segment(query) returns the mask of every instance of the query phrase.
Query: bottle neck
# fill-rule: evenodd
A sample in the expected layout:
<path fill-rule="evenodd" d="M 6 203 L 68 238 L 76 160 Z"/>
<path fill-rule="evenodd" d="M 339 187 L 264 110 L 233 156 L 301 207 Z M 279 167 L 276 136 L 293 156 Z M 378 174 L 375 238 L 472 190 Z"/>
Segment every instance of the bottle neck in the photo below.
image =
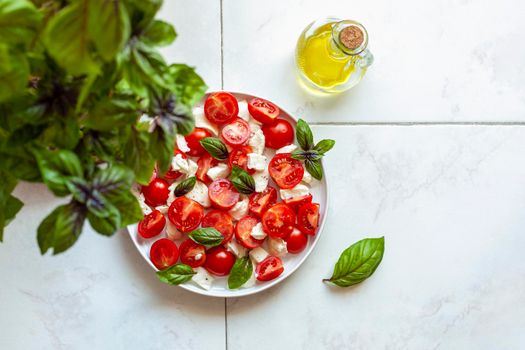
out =
<path fill-rule="evenodd" d="M 358 22 L 350 20 L 342 20 L 332 25 L 332 41 L 331 39 L 332 52 L 338 52 L 342 56 L 353 56 L 361 54 L 367 47 L 368 43 L 368 34 L 365 28 Z"/>

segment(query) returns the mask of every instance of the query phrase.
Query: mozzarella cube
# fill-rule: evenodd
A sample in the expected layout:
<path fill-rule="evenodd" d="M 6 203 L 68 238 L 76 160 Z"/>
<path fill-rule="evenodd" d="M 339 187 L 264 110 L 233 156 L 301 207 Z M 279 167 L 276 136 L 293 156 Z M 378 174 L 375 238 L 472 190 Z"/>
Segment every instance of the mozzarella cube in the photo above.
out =
<path fill-rule="evenodd" d="M 193 113 L 195 121 L 195 126 L 198 127 L 204 128 L 210 130 L 214 135 L 218 135 L 218 130 L 216 126 L 209 122 L 209 121 L 205 116 L 203 107 L 196 107 L 193 109 Z"/>
<path fill-rule="evenodd" d="M 280 195 L 283 200 L 308 195 L 309 193 L 309 187 L 305 185 L 301 184 L 297 185 L 291 189 L 280 189 Z"/>
<path fill-rule="evenodd" d="M 195 176 L 198 169 L 198 164 L 192 160 L 190 158 L 188 161 L 188 170 L 186 174 L 188 178 L 189 177 Z"/>
<path fill-rule="evenodd" d="M 190 149 L 187 144 L 185 137 L 179 134 L 176 135 L 176 140 L 177 148 L 181 151 L 185 153 L 190 151 Z"/>
<path fill-rule="evenodd" d="M 194 282 L 200 287 L 206 290 L 210 290 L 212 286 L 214 279 L 207 271 L 207 270 L 202 267 L 198 267 L 193 270 L 197 273 L 193 275 L 192 280 Z"/>
<path fill-rule="evenodd" d="M 302 177 L 302 182 L 309 184 L 313 181 L 313 178 L 311 174 L 305 169 L 304 172 L 303 179 Z"/>
<path fill-rule="evenodd" d="M 256 263 L 254 264 L 258 264 L 261 262 L 267 257 L 269 256 L 268 252 L 264 249 L 261 247 L 257 247 L 250 251 L 249 255 L 251 259 Z"/>
<path fill-rule="evenodd" d="M 216 166 L 209 169 L 207 172 L 208 177 L 213 181 L 220 178 L 225 178 L 229 175 L 230 171 L 228 165 L 221 163 Z"/>
<path fill-rule="evenodd" d="M 270 254 L 271 254 L 275 256 L 281 257 L 287 254 L 288 253 L 287 248 L 287 242 L 280 238 L 277 238 L 269 237 L 268 245 Z"/>
<path fill-rule="evenodd" d="M 157 206 L 155 209 L 159 211 L 163 214 L 167 214 L 169 206 L 170 205 L 160 205 L 162 206 Z"/>
<path fill-rule="evenodd" d="M 152 211 L 151 207 L 145 203 L 145 198 L 143 194 L 141 193 L 140 192 L 139 199 L 139 204 L 144 214 L 147 215 L 151 213 Z"/>
<path fill-rule="evenodd" d="M 266 188 L 268 186 L 269 176 L 268 170 L 266 167 L 263 171 L 258 171 L 251 176 L 253 177 L 255 184 L 255 191 L 258 192 L 263 192 Z"/>
<path fill-rule="evenodd" d="M 171 166 L 172 170 L 176 171 L 180 171 L 180 172 L 185 174 L 188 172 L 189 168 L 188 160 L 184 158 L 181 154 L 176 154 L 172 159 Z"/>
<path fill-rule="evenodd" d="M 166 226 L 166 236 L 171 240 L 178 240 L 182 238 L 182 233 L 176 229 L 176 227 L 168 220 L 167 219 Z"/>
<path fill-rule="evenodd" d="M 203 183 L 199 181 L 196 181 L 194 188 L 188 193 L 185 196 L 197 202 L 203 206 L 203 207 L 207 208 L 211 206 L 210 200 L 208 194 L 208 187 Z"/>
<path fill-rule="evenodd" d="M 233 208 L 229 210 L 230 215 L 236 220 L 240 220 L 240 219 L 248 214 L 249 204 L 249 200 L 247 197 L 243 197 L 242 199 L 237 202 Z"/>
<path fill-rule="evenodd" d="M 261 125 L 263 124 L 253 119 L 252 119 L 248 122 L 252 135 L 257 131 L 261 131 Z"/>
<path fill-rule="evenodd" d="M 233 253 L 236 257 L 240 258 L 246 256 L 247 252 L 247 249 L 235 241 L 233 240 L 232 240 L 226 244 L 226 248 Z"/>
<path fill-rule="evenodd" d="M 248 103 L 244 100 L 238 102 L 238 107 L 239 111 L 237 116 L 246 121 L 248 121 L 250 120 L 250 116 L 248 108 Z"/>
<path fill-rule="evenodd" d="M 276 154 L 285 153 L 291 153 L 297 149 L 297 146 L 294 144 L 289 144 L 291 145 L 284 146 L 280 148 L 276 151 Z"/>
<path fill-rule="evenodd" d="M 263 133 L 261 129 L 259 129 L 254 131 L 252 136 L 249 138 L 248 145 L 252 147 L 253 152 L 258 154 L 262 154 L 264 150 L 265 146 L 265 138 Z"/>
<path fill-rule="evenodd" d="M 247 167 L 250 169 L 261 170 L 265 170 L 266 166 L 267 157 L 263 155 L 255 153 L 250 153 L 246 155 L 248 159 L 247 162 Z"/>
<path fill-rule="evenodd" d="M 254 239 L 261 240 L 265 238 L 266 238 L 267 234 L 264 231 L 262 225 L 263 224 L 259 222 L 253 227 L 250 234 Z"/>

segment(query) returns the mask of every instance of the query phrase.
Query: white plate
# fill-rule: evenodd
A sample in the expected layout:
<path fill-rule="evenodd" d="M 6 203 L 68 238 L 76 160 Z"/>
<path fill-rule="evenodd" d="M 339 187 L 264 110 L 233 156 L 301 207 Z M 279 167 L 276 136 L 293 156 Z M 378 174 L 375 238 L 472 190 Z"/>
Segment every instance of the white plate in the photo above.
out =
<path fill-rule="evenodd" d="M 249 295 L 257 293 L 267 289 L 281 282 L 293 273 L 305 260 L 310 254 L 320 238 L 323 228 L 328 208 L 328 190 L 326 180 L 326 174 L 323 169 L 324 175 L 322 181 L 318 181 L 314 179 L 311 185 L 311 192 L 313 196 L 313 201 L 320 204 L 321 208 L 319 229 L 315 236 L 310 236 L 306 249 L 299 254 L 288 254 L 282 258 L 284 266 L 284 272 L 277 278 L 268 282 L 256 282 L 255 286 L 247 288 L 242 288 L 235 290 L 231 290 L 227 288 L 227 277 L 215 277 L 213 285 L 210 290 L 205 290 L 190 281 L 180 285 L 179 287 L 198 294 L 216 297 L 237 297 Z M 158 271 L 149 259 L 149 252 L 151 244 L 158 239 L 166 236 L 164 232 L 152 239 L 144 239 L 138 235 L 136 224 L 128 226 L 128 231 L 131 238 L 137 248 L 147 263 L 151 266 L 153 270 Z M 295 126 L 298 121 L 280 107 L 281 112 L 279 117 L 287 120 Z M 248 95 L 250 94 L 237 93 L 233 93 L 239 101 L 243 100 L 248 101 L 256 96 Z M 270 179 L 270 184 L 277 188 Z"/>

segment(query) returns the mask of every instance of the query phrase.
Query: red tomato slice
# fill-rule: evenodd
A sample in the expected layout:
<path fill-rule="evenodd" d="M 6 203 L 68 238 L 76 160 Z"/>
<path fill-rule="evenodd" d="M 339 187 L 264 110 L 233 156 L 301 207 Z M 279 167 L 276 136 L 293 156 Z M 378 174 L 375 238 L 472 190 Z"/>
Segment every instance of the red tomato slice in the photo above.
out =
<path fill-rule="evenodd" d="M 182 232 L 189 232 L 197 228 L 201 222 L 204 215 L 204 210 L 202 206 L 198 203 L 186 197 L 178 197 L 173 201 L 168 210 L 168 216 L 169 220 L 173 223 L 178 230 Z"/>
<path fill-rule="evenodd" d="M 145 198 L 145 202 L 149 205 L 154 207 L 159 206 L 165 204 L 169 195 L 169 184 L 166 180 L 159 178 L 155 178 L 146 186 L 142 186 L 142 192 Z"/>
<path fill-rule="evenodd" d="M 179 248 L 181 262 L 190 266 L 194 268 L 201 266 L 205 263 L 206 259 L 206 250 L 205 246 L 199 244 L 190 239 L 186 239 L 186 240 L 182 242 Z"/>
<path fill-rule="evenodd" d="M 139 222 L 138 227 L 138 232 L 142 237 L 147 239 L 156 236 L 161 233 L 165 226 L 166 220 L 164 216 L 161 212 L 157 210 L 153 210 L 150 214 L 144 216 L 143 220 Z"/>
<path fill-rule="evenodd" d="M 297 214 L 298 209 L 304 204 L 313 202 L 312 201 L 312 196 L 311 194 L 307 194 L 307 195 L 295 197 L 287 199 L 284 200 L 284 203 L 291 207 Z"/>
<path fill-rule="evenodd" d="M 300 207 L 298 212 L 297 219 L 297 226 L 300 231 L 306 234 L 311 235 L 315 235 L 317 229 L 319 224 L 319 211 L 320 205 L 316 203 L 306 203 Z"/>
<path fill-rule="evenodd" d="M 302 180 L 304 173 L 304 168 L 302 164 L 299 160 L 293 159 L 289 153 L 284 153 L 280 154 L 277 154 L 273 157 L 268 166 L 270 176 L 279 187 L 285 189 L 289 189 L 295 187 Z"/>
<path fill-rule="evenodd" d="M 210 210 L 205 216 L 202 221 L 202 227 L 213 227 L 222 234 L 224 238 L 222 244 L 229 242 L 232 238 L 234 231 L 233 217 L 227 212 L 219 210 Z"/>
<path fill-rule="evenodd" d="M 184 137 L 190 150 L 188 153 L 191 156 L 200 156 L 207 152 L 205 150 L 200 143 L 200 140 L 212 136 L 210 132 L 206 129 L 198 127 L 195 127 L 192 133 Z"/>
<path fill-rule="evenodd" d="M 201 156 L 197 162 L 198 168 L 196 174 L 197 179 L 201 181 L 206 183 L 210 181 L 209 177 L 207 176 L 207 172 L 210 168 L 215 166 L 219 162 L 215 159 L 209 154 L 207 153 Z"/>
<path fill-rule="evenodd" d="M 150 259 L 155 266 L 160 270 L 167 268 L 173 265 L 177 262 L 179 255 L 179 251 L 177 245 L 172 241 L 166 238 L 161 238 L 153 243 L 150 249 Z"/>
<path fill-rule="evenodd" d="M 252 249 L 260 246 L 265 240 L 257 240 L 251 236 L 251 231 L 254 226 L 259 222 L 258 219 L 252 216 L 245 216 L 238 221 L 235 228 L 235 236 L 237 241 L 243 246 L 249 249 Z"/>
<path fill-rule="evenodd" d="M 264 124 L 269 124 L 273 123 L 278 116 L 280 112 L 279 108 L 274 104 L 266 100 L 259 98 L 254 98 L 249 102 L 248 107 L 249 112 L 252 117 L 256 120 Z"/>
<path fill-rule="evenodd" d="M 225 248 L 221 246 L 217 246 L 212 248 L 207 251 L 207 255 L 204 267 L 211 273 L 218 276 L 224 276 L 229 274 L 234 264 L 236 259 L 234 255 Z"/>
<path fill-rule="evenodd" d="M 291 234 L 286 238 L 287 248 L 288 253 L 297 254 L 301 252 L 306 248 L 308 241 L 308 236 L 300 231 L 298 230 L 293 230 Z"/>
<path fill-rule="evenodd" d="M 238 115 L 239 110 L 238 103 L 236 99 L 232 94 L 225 92 L 217 92 L 209 95 L 205 102 L 204 109 L 206 118 L 211 122 L 217 124 L 222 124 L 228 122 L 232 119 Z"/>
<path fill-rule="evenodd" d="M 239 200 L 240 194 L 236 190 L 231 182 L 227 179 L 217 179 L 210 184 L 208 190 L 208 195 L 213 206 L 219 209 L 230 210 Z"/>
<path fill-rule="evenodd" d="M 265 136 L 265 145 L 270 148 L 277 149 L 293 143 L 294 137 L 294 130 L 291 124 L 287 121 L 283 119 L 277 119 L 271 124 L 267 124 L 262 127 L 262 130 Z"/>
<path fill-rule="evenodd" d="M 296 219 L 296 215 L 290 207 L 283 203 L 278 203 L 271 207 L 263 214 L 262 219 L 263 230 L 272 237 L 277 238 L 286 238 L 293 230 Z"/>
<path fill-rule="evenodd" d="M 255 193 L 251 194 L 249 198 L 249 212 L 256 216 L 261 217 L 267 209 L 271 206 L 276 203 L 277 199 L 277 192 L 275 188 L 268 186 L 263 192 Z"/>
<path fill-rule="evenodd" d="M 222 137 L 226 143 L 232 146 L 238 146 L 244 144 L 248 139 L 250 135 L 250 128 L 247 122 L 240 118 L 235 118 L 227 124 L 222 127 L 221 134 Z"/>
<path fill-rule="evenodd" d="M 257 280 L 262 281 L 268 281 L 276 278 L 281 275 L 284 269 L 281 259 L 277 257 L 272 256 L 268 256 L 267 258 L 257 265 L 256 270 Z"/>
<path fill-rule="evenodd" d="M 255 169 L 251 169 L 247 168 L 248 158 L 247 154 L 252 153 L 252 148 L 249 146 L 240 146 L 242 147 L 235 148 L 230 152 L 228 160 L 228 164 L 231 170 L 235 166 L 239 167 L 251 174 L 255 173 Z"/>

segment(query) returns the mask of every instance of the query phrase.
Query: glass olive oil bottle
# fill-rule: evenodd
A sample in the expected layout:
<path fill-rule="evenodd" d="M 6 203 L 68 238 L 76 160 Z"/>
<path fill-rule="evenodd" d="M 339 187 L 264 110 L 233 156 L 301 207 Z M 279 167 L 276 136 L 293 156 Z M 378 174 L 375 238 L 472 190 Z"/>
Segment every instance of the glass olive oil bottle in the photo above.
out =
<path fill-rule="evenodd" d="M 326 18 L 315 21 L 305 28 L 298 40 L 296 50 L 296 64 L 300 78 L 306 87 L 314 91 L 328 93 L 338 93 L 349 89 L 359 83 L 373 61 L 373 56 L 368 48 L 368 34 L 366 30 L 360 23 L 349 20 L 341 20 L 334 18 Z"/>

